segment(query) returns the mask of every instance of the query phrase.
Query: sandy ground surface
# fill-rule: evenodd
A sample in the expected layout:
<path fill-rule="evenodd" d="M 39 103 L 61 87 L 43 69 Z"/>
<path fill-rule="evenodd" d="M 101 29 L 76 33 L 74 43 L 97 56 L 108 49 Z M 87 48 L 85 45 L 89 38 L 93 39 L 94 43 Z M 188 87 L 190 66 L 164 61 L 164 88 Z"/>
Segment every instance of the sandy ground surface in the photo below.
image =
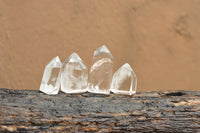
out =
<path fill-rule="evenodd" d="M 45 65 L 53 58 L 58 55 L 63 62 L 72 52 L 77 52 L 85 62 L 88 68 L 90 67 L 92 58 L 93 51 L 105 43 L 115 58 L 115 62 L 114 71 L 126 62 L 130 63 L 138 77 L 138 91 L 165 90 L 183 89 L 188 90 L 199 90 L 200 86 L 200 0 L 106 0 L 57 0 L 34 0 L 30 1 L 24 0 L 0 0 L 0 87 L 19 89 L 39 89 L 39 88 Z"/>

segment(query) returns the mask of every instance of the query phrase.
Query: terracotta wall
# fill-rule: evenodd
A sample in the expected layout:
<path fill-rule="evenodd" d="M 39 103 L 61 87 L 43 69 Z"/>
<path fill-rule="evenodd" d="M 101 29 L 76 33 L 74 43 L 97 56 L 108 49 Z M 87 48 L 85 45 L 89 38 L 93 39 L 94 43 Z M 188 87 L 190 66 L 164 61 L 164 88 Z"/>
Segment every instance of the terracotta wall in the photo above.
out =
<path fill-rule="evenodd" d="M 200 0 L 106 0 L 15 0 L 0 0 L 0 87 L 19 89 L 39 89 L 40 83 L 45 65 L 53 58 L 58 55 L 63 62 L 72 52 L 77 52 L 85 62 L 88 67 L 90 67 L 93 51 L 105 43 L 115 58 L 115 62 L 114 71 L 126 62 L 130 63 L 138 77 L 138 91 L 163 90 L 183 89 L 192 90 L 199 90 L 200 84 Z"/>

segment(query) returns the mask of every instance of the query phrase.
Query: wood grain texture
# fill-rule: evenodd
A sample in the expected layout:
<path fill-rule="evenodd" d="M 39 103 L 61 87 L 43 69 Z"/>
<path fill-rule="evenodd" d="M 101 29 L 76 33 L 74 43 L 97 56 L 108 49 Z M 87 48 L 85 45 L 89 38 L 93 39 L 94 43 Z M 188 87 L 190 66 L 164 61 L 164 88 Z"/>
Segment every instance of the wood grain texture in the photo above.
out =
<path fill-rule="evenodd" d="M 117 95 L 113 94 L 109 95 L 104 95 L 88 93 L 76 94 L 65 94 L 61 92 L 58 95 L 50 96 L 38 91 L 0 89 L 0 131 L 3 132 L 56 132 L 119 132 L 194 132 L 200 132 L 200 91 L 168 91 L 146 92 L 140 92 L 133 96 Z"/>

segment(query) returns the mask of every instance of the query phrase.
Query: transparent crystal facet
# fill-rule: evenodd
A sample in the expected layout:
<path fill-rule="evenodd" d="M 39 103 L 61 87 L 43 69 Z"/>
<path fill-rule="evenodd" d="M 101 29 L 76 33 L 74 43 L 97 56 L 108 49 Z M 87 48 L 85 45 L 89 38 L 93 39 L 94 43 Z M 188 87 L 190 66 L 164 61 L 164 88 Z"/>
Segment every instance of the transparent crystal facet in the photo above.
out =
<path fill-rule="evenodd" d="M 51 95 L 51 94 L 53 95 L 58 94 L 60 85 L 60 69 L 62 65 L 62 64 L 58 56 L 56 57 L 47 64 L 45 68 L 42 80 L 40 87 L 40 91 L 41 91 L 47 94 Z"/>
<path fill-rule="evenodd" d="M 136 75 L 131 67 L 127 62 L 126 64 L 125 64 L 121 67 L 114 73 L 111 87 L 111 91 L 114 93 L 123 94 L 131 95 L 136 93 L 137 83 L 137 79 Z"/>
<path fill-rule="evenodd" d="M 79 93 L 86 92 L 87 90 L 87 88 L 88 72 L 87 68 L 80 57 L 76 53 L 72 53 L 63 64 L 62 68 L 61 69 L 61 90 L 66 93 Z"/>
<path fill-rule="evenodd" d="M 112 62 L 113 57 L 110 52 L 105 45 L 103 45 L 94 52 L 94 55 L 92 64 L 89 75 L 88 87 L 88 91 L 92 93 L 96 93 L 109 94 L 110 92 L 110 88 L 112 80 L 112 74 L 113 60 Z"/>

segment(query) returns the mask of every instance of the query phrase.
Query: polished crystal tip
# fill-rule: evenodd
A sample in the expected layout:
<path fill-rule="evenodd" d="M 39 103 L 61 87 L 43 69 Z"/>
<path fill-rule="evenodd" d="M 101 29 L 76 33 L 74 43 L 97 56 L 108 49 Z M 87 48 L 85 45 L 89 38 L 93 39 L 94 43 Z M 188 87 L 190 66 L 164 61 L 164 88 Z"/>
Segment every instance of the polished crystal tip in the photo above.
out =
<path fill-rule="evenodd" d="M 57 56 L 47 64 L 45 68 L 42 80 L 40 87 L 40 91 L 41 91 L 47 94 L 52 95 L 58 94 L 60 85 L 60 69 L 62 65 L 62 64 L 58 56 Z"/>
<path fill-rule="evenodd" d="M 92 64 L 89 75 L 88 87 L 88 91 L 92 93 L 96 93 L 109 94 L 110 92 L 110 88 L 112 80 L 112 74 L 113 60 L 112 62 L 113 57 L 108 49 L 105 45 L 103 45 L 94 52 L 94 54 Z"/>
<path fill-rule="evenodd" d="M 82 60 L 78 55 L 77 53 L 72 53 L 66 60 L 63 64 L 62 68 L 61 69 L 61 91 L 65 92 L 66 93 L 79 93 L 86 92 L 87 90 L 87 89 L 88 71 L 86 66 Z"/>
<path fill-rule="evenodd" d="M 104 45 L 100 47 L 95 51 L 94 52 L 94 56 L 101 56 L 102 55 L 105 59 L 106 55 L 108 58 L 113 58 L 113 57 L 108 48 Z"/>
<path fill-rule="evenodd" d="M 111 87 L 111 91 L 114 93 L 122 94 L 131 95 L 136 93 L 137 83 L 137 79 L 136 75 L 131 67 L 127 62 L 126 64 L 125 64 L 121 67 L 114 73 Z"/>

